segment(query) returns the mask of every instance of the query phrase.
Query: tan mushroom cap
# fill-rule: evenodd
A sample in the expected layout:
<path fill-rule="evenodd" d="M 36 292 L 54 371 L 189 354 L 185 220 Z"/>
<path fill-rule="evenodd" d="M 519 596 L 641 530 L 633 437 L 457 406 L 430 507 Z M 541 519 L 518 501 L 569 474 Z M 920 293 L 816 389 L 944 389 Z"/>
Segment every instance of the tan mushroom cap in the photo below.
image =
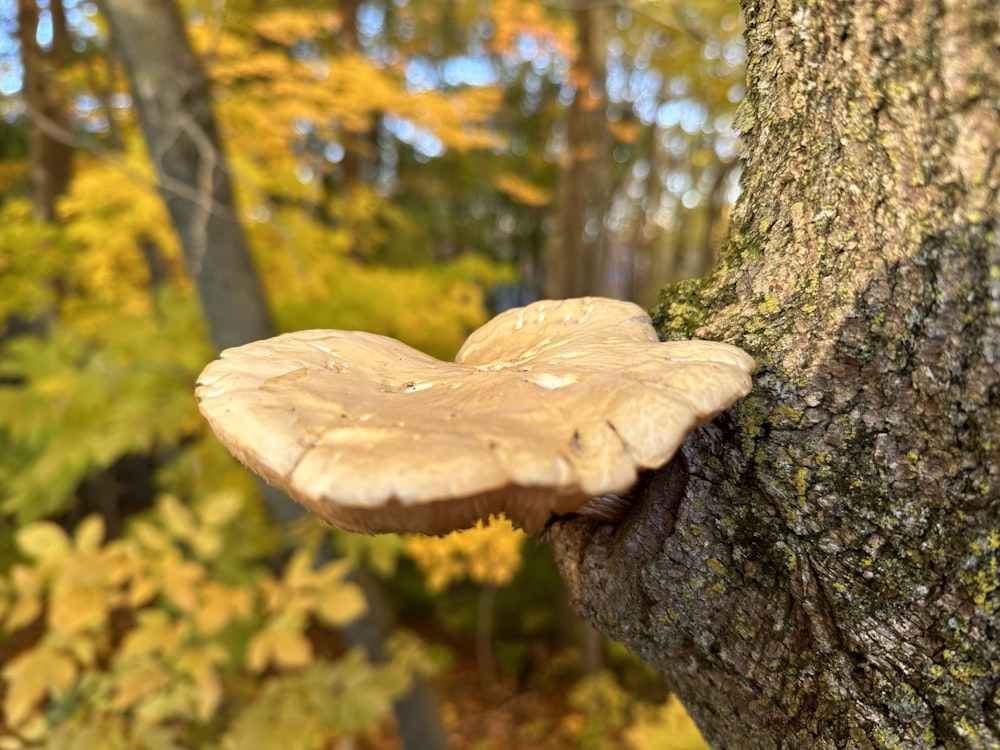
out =
<path fill-rule="evenodd" d="M 362 532 L 412 532 L 438 534 L 469 526 L 492 513 L 504 513 L 528 532 L 539 529 L 551 516 L 575 512 L 590 498 L 630 488 L 640 469 L 660 467 L 672 457 L 687 435 L 749 392 L 754 361 L 735 346 L 707 341 L 659 342 L 647 314 L 634 304 L 599 297 L 540 302 L 505 312 L 471 334 L 453 363 L 439 361 L 390 338 L 363 332 L 309 329 L 229 349 L 201 373 L 196 391 L 200 409 L 223 444 L 244 464 L 334 526 Z"/>

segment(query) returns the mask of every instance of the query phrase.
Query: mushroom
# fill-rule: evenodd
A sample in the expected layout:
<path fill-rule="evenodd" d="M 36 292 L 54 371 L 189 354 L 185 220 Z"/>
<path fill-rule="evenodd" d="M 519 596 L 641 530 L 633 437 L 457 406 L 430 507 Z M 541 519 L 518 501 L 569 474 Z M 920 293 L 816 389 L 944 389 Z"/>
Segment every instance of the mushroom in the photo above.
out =
<path fill-rule="evenodd" d="M 452 363 L 442 362 L 393 339 L 366 332 L 327 330 L 299 331 L 225 350 L 199 377 L 196 392 L 200 409 L 221 442 L 246 466 L 334 526 L 356 531 L 443 534 L 502 512 L 530 534 L 554 516 L 580 512 L 592 498 L 624 492 L 636 482 L 639 470 L 657 468 L 671 459 L 688 434 L 749 393 L 754 361 L 734 345 L 705 341 L 660 342 L 645 311 L 631 303 L 598 297 L 539 302 L 504 312 L 470 335 Z"/>

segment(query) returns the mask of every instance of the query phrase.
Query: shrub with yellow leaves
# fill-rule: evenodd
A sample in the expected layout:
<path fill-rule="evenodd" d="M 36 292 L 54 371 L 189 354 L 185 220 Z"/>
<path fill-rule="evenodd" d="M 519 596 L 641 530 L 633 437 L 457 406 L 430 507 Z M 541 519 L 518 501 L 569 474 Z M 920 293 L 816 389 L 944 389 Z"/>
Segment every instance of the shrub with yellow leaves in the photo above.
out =
<path fill-rule="evenodd" d="M 439 593 L 458 580 L 468 579 L 480 584 L 503 586 L 511 582 L 521 563 L 521 549 L 526 536 L 521 530 L 515 530 L 505 517 L 490 516 L 488 525 L 479 520 L 473 528 L 455 532 L 442 537 L 411 536 L 406 538 L 404 549 L 422 571 L 428 590 Z"/>
<path fill-rule="evenodd" d="M 571 711 L 563 718 L 562 729 L 582 750 L 607 747 L 608 735 L 621 735 L 628 750 L 710 750 L 681 703 L 672 695 L 665 702 L 655 705 L 640 701 L 622 687 L 611 672 L 603 670 L 582 678 L 569 692 L 568 700 Z"/>
<path fill-rule="evenodd" d="M 11 646 L 0 676 L 0 748 L 190 748 L 207 747 L 312 749 L 325 747 L 335 738 L 362 733 L 388 711 L 394 698 L 406 690 L 413 672 L 432 669 L 419 644 L 405 639 L 396 644 L 399 657 L 378 666 L 368 663 L 362 651 L 352 650 L 335 660 L 317 657 L 307 629 L 349 624 L 366 611 L 363 593 L 346 578 L 351 564 L 340 560 L 316 566 L 311 548 L 300 548 L 275 575 L 261 559 L 234 575 L 218 575 L 229 552 L 229 531 L 245 511 L 242 494 L 222 491 L 189 508 L 173 496 L 161 496 L 154 511 L 131 524 L 125 537 L 108 541 L 100 517 L 86 517 L 71 535 L 50 521 L 25 525 L 15 535 L 22 559 L 0 581 L 0 631 Z"/>
<path fill-rule="evenodd" d="M 645 706 L 636 712 L 633 722 L 623 733 L 629 750 L 710 750 L 694 722 L 676 697 L 670 696 L 665 702 L 657 706 Z"/>

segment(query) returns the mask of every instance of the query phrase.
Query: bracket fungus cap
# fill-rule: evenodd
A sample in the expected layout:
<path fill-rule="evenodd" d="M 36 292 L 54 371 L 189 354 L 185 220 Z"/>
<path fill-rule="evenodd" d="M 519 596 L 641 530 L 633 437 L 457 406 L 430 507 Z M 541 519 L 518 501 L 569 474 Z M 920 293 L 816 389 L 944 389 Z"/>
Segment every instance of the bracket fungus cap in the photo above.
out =
<path fill-rule="evenodd" d="M 446 533 L 502 512 L 528 532 L 541 528 L 550 517 L 579 511 L 592 497 L 625 491 L 635 483 L 639 470 L 659 467 L 669 461 L 689 433 L 750 392 L 754 360 L 736 346 L 706 341 L 660 342 L 645 311 L 631 303 L 598 297 L 538 302 L 502 313 L 471 334 L 453 362 L 442 362 L 393 339 L 363 331 L 301 330 L 226 350 L 199 377 L 196 392 L 200 409 L 221 442 L 246 466 L 334 526 L 369 533 L 389 532 Z"/>

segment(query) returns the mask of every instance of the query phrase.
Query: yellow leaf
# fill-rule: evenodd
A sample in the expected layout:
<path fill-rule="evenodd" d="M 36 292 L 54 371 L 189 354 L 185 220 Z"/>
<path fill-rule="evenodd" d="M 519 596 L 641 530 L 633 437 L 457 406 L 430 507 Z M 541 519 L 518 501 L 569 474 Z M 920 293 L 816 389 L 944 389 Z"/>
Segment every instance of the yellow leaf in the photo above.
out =
<path fill-rule="evenodd" d="M 196 528 L 195 518 L 190 509 L 182 503 L 179 499 L 172 495 L 163 495 L 157 505 L 159 515 L 167 529 L 175 538 L 186 540 L 193 534 Z"/>
<path fill-rule="evenodd" d="M 686 750 L 708 750 L 708 746 L 702 737 L 697 727 L 687 714 L 682 704 L 672 695 L 664 704 L 654 709 L 645 711 L 626 728 L 623 733 L 628 750 L 653 750 L 659 748 L 676 748 Z"/>
<path fill-rule="evenodd" d="M 32 711 L 49 691 L 65 691 L 71 686 L 76 677 L 77 671 L 75 663 L 62 653 L 43 645 L 17 655 L 4 669 L 2 673 L 7 682 L 7 690 L 4 699 L 4 712 L 7 725 L 16 727 L 30 717 Z"/>
<path fill-rule="evenodd" d="M 110 703 L 112 709 L 119 711 L 128 709 L 172 683 L 173 677 L 167 669 L 156 660 L 149 658 L 144 658 L 129 663 L 123 670 L 116 681 L 116 692 Z"/>
<path fill-rule="evenodd" d="M 268 613 L 273 613 L 282 607 L 286 601 L 288 597 L 286 589 L 278 582 L 269 576 L 261 579 L 258 585 L 262 598 L 264 611 Z"/>
<path fill-rule="evenodd" d="M 521 560 L 521 549 L 525 536 L 520 530 L 515 530 L 507 519 L 490 518 L 490 525 L 467 537 L 472 546 L 467 551 L 470 567 L 470 578 L 476 582 L 502 586 L 509 585 L 520 566 Z"/>
<path fill-rule="evenodd" d="M 227 625 L 236 617 L 248 617 L 251 613 L 253 605 L 253 591 L 248 588 L 232 588 L 211 580 L 202 587 L 200 605 L 194 613 L 195 625 L 198 632 L 203 635 L 213 635 Z"/>
<path fill-rule="evenodd" d="M 161 589 L 159 578 L 149 575 L 140 575 L 131 580 L 125 600 L 128 607 L 135 608 L 139 608 L 148 603 Z"/>
<path fill-rule="evenodd" d="M 47 747 L 51 750 L 107 750 L 111 748 L 154 748 L 152 742 L 141 745 L 137 743 L 130 744 L 126 738 L 125 721 L 131 722 L 131 718 L 121 714 L 110 715 L 106 711 L 89 716 L 84 726 L 72 721 L 62 722 L 50 732 Z"/>
<path fill-rule="evenodd" d="M 202 721 L 206 721 L 212 717 L 221 702 L 223 691 L 221 682 L 216 671 L 213 670 L 196 680 L 197 702 L 197 715 Z"/>
<path fill-rule="evenodd" d="M 258 14 L 253 23 L 254 31 L 267 40 L 290 46 L 300 41 L 313 39 L 319 34 L 325 36 L 336 32 L 341 25 L 339 16 L 333 12 L 324 12 L 283 9 Z"/>
<path fill-rule="evenodd" d="M 177 654 L 189 632 L 188 623 L 171 621 L 163 610 L 148 610 L 140 613 L 137 626 L 128 632 L 122 645 L 120 653 L 123 658 L 134 658 L 154 653 L 169 658 Z"/>
<path fill-rule="evenodd" d="M 189 612 L 195 610 L 198 604 L 197 583 L 205 577 L 206 569 L 197 563 L 182 560 L 171 563 L 162 570 L 162 587 L 164 592 L 182 611 Z"/>
<path fill-rule="evenodd" d="M 42 583 L 36 570 L 23 565 L 16 565 L 11 572 L 11 578 L 14 588 L 15 600 L 8 613 L 5 625 L 5 630 L 14 631 L 35 621 L 42 612 Z"/>
<path fill-rule="evenodd" d="M 59 633 L 74 634 L 102 624 L 107 620 L 109 598 L 108 571 L 104 561 L 91 555 L 73 564 L 64 566 L 59 570 L 53 583 L 49 600 L 48 621 L 51 628 Z"/>
<path fill-rule="evenodd" d="M 252 673 L 258 673 L 266 669 L 269 663 L 271 650 L 270 635 L 265 631 L 254 634 L 247 647 L 246 660 L 247 669 Z"/>
<path fill-rule="evenodd" d="M 16 537 L 17 546 L 25 555 L 34 560 L 39 561 L 53 560 L 63 556 L 68 552 L 70 547 L 68 537 L 61 527 L 54 523 L 46 521 L 33 523 L 18 530 Z"/>
<path fill-rule="evenodd" d="M 207 498 L 198 508 L 198 514 L 203 524 L 213 528 L 221 528 L 236 518 L 244 506 L 244 498 L 242 494 L 236 491 L 220 491 Z"/>
<path fill-rule="evenodd" d="M 310 641 L 300 633 L 296 631 L 267 629 L 256 633 L 250 641 L 247 652 L 246 664 L 249 671 L 259 673 L 272 664 L 277 667 L 288 668 L 304 667 L 312 661 L 312 647 Z"/>
<path fill-rule="evenodd" d="M 192 530 L 189 539 L 191 547 L 198 556 L 203 559 L 212 559 L 217 557 L 222 549 L 223 543 L 223 539 L 220 533 L 216 529 L 203 527 Z"/>
<path fill-rule="evenodd" d="M 367 603 L 364 595 L 359 586 L 348 583 L 342 583 L 320 590 L 316 608 L 316 614 L 322 621 L 331 626 L 340 627 L 354 621 L 364 614 L 367 609 Z"/>
<path fill-rule="evenodd" d="M 103 518 L 95 514 L 87 517 L 79 524 L 74 534 L 74 541 L 76 549 L 82 553 L 93 553 L 98 549 L 104 540 L 105 536 L 105 526 Z"/>
<path fill-rule="evenodd" d="M 313 554 L 308 548 L 301 548 L 294 553 L 286 565 L 283 578 L 285 585 L 292 589 L 301 589 L 309 587 L 314 581 L 315 575 L 313 568 Z"/>
<path fill-rule="evenodd" d="M 173 549 L 173 545 L 169 537 L 159 528 L 145 521 L 139 521 L 132 528 L 132 534 L 146 550 L 151 551 L 161 552 Z"/>
<path fill-rule="evenodd" d="M 220 703 L 222 695 L 222 685 L 217 673 L 216 666 L 226 661 L 226 651 L 221 645 L 209 643 L 202 647 L 186 649 L 177 661 L 177 668 L 193 679 L 196 695 L 198 716 L 203 720 L 211 717 Z"/>
<path fill-rule="evenodd" d="M 48 723 L 45 716 L 41 714 L 35 714 L 19 728 L 19 733 L 22 738 L 37 745 L 45 739 L 49 732 Z"/>
<path fill-rule="evenodd" d="M 507 585 L 513 578 L 521 563 L 521 548 L 526 535 L 519 530 L 515 530 L 507 519 L 492 516 L 486 526 L 480 521 L 472 528 L 450 534 L 444 537 L 406 537 L 405 549 L 425 575 L 427 587 L 433 591 L 440 591 L 455 581 L 468 578 L 478 583 L 485 583 L 500 586 Z"/>
<path fill-rule="evenodd" d="M 120 539 L 107 545 L 99 554 L 105 566 L 109 584 L 120 591 L 136 577 L 147 574 L 151 565 L 153 556 L 148 555 L 131 539 Z"/>
<path fill-rule="evenodd" d="M 84 667 L 91 667 L 96 663 L 100 649 L 99 646 L 106 646 L 106 644 L 101 644 L 97 641 L 101 639 L 102 633 L 88 635 L 76 635 L 69 639 L 65 647 L 73 656 L 78 664 Z"/>

